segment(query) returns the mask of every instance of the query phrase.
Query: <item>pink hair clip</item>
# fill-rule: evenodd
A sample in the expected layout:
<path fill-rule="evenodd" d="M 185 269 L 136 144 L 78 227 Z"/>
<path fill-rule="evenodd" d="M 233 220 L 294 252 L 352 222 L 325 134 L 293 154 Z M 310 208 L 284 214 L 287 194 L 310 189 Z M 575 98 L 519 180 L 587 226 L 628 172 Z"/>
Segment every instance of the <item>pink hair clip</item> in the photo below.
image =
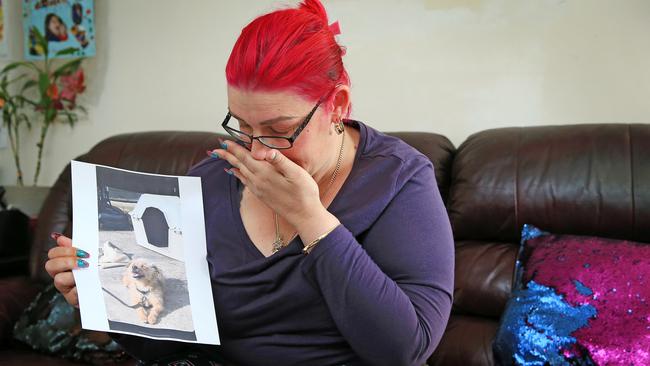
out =
<path fill-rule="evenodd" d="M 329 25 L 329 29 L 333 34 L 335 36 L 341 34 L 339 22 L 337 21 L 335 21 L 335 22 Z"/>

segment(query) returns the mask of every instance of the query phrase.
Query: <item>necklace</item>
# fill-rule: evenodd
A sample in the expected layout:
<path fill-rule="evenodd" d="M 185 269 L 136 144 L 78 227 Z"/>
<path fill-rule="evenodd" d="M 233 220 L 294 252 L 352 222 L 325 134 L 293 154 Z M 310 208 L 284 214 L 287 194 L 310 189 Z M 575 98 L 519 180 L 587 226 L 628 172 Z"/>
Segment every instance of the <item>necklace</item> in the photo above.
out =
<path fill-rule="evenodd" d="M 284 247 L 296 237 L 297 233 L 296 231 L 291 235 L 290 239 L 285 242 L 282 237 L 280 233 L 279 226 L 279 221 L 277 213 L 274 212 L 275 232 L 275 239 L 272 245 L 272 252 L 273 254 L 277 252 Z M 345 133 L 342 133 L 342 140 L 340 146 L 339 152 L 335 169 L 331 177 L 327 187 L 324 192 L 323 197 L 325 197 L 329 192 L 339 172 L 342 160 L 344 145 L 345 137 Z"/>

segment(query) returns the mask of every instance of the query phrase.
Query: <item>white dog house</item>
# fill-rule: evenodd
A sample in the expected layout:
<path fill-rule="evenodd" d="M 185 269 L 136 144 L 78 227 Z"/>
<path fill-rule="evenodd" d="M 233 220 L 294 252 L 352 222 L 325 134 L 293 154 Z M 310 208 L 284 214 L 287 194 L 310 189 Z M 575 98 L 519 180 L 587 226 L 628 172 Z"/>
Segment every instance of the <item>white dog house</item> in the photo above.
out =
<path fill-rule="evenodd" d="M 181 225 L 180 204 L 180 198 L 175 196 L 148 194 L 142 194 L 139 199 L 134 209 L 129 213 L 131 217 L 137 243 L 144 247 L 178 260 L 183 260 L 183 249 Z"/>

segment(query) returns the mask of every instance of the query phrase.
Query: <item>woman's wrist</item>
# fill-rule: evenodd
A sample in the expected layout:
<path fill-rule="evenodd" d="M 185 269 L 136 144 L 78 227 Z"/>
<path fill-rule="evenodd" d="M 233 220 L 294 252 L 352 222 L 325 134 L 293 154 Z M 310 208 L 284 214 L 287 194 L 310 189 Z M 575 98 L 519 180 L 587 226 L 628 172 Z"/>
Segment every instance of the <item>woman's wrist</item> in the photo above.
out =
<path fill-rule="evenodd" d="M 341 224 L 336 224 L 336 225 L 329 229 L 318 237 L 312 241 L 307 244 L 304 245 L 303 249 L 303 253 L 307 255 L 311 253 L 311 252 L 319 242 L 325 238 Z"/>
<path fill-rule="evenodd" d="M 302 241 L 306 245 L 312 242 L 329 230 L 330 231 L 341 223 L 338 218 L 321 206 L 322 209 L 309 215 L 307 215 L 301 220 L 295 226 Z"/>

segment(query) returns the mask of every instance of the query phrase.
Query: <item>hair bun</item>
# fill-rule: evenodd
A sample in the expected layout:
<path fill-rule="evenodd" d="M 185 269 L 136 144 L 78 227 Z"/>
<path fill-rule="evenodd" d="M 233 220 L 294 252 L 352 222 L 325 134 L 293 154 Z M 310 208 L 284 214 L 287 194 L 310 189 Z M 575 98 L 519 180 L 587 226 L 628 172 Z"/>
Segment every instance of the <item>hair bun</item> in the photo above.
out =
<path fill-rule="evenodd" d="M 325 26 L 329 25 L 328 24 L 328 17 L 325 9 L 319 0 L 305 0 L 299 5 L 299 9 L 313 14 L 321 18 Z"/>

